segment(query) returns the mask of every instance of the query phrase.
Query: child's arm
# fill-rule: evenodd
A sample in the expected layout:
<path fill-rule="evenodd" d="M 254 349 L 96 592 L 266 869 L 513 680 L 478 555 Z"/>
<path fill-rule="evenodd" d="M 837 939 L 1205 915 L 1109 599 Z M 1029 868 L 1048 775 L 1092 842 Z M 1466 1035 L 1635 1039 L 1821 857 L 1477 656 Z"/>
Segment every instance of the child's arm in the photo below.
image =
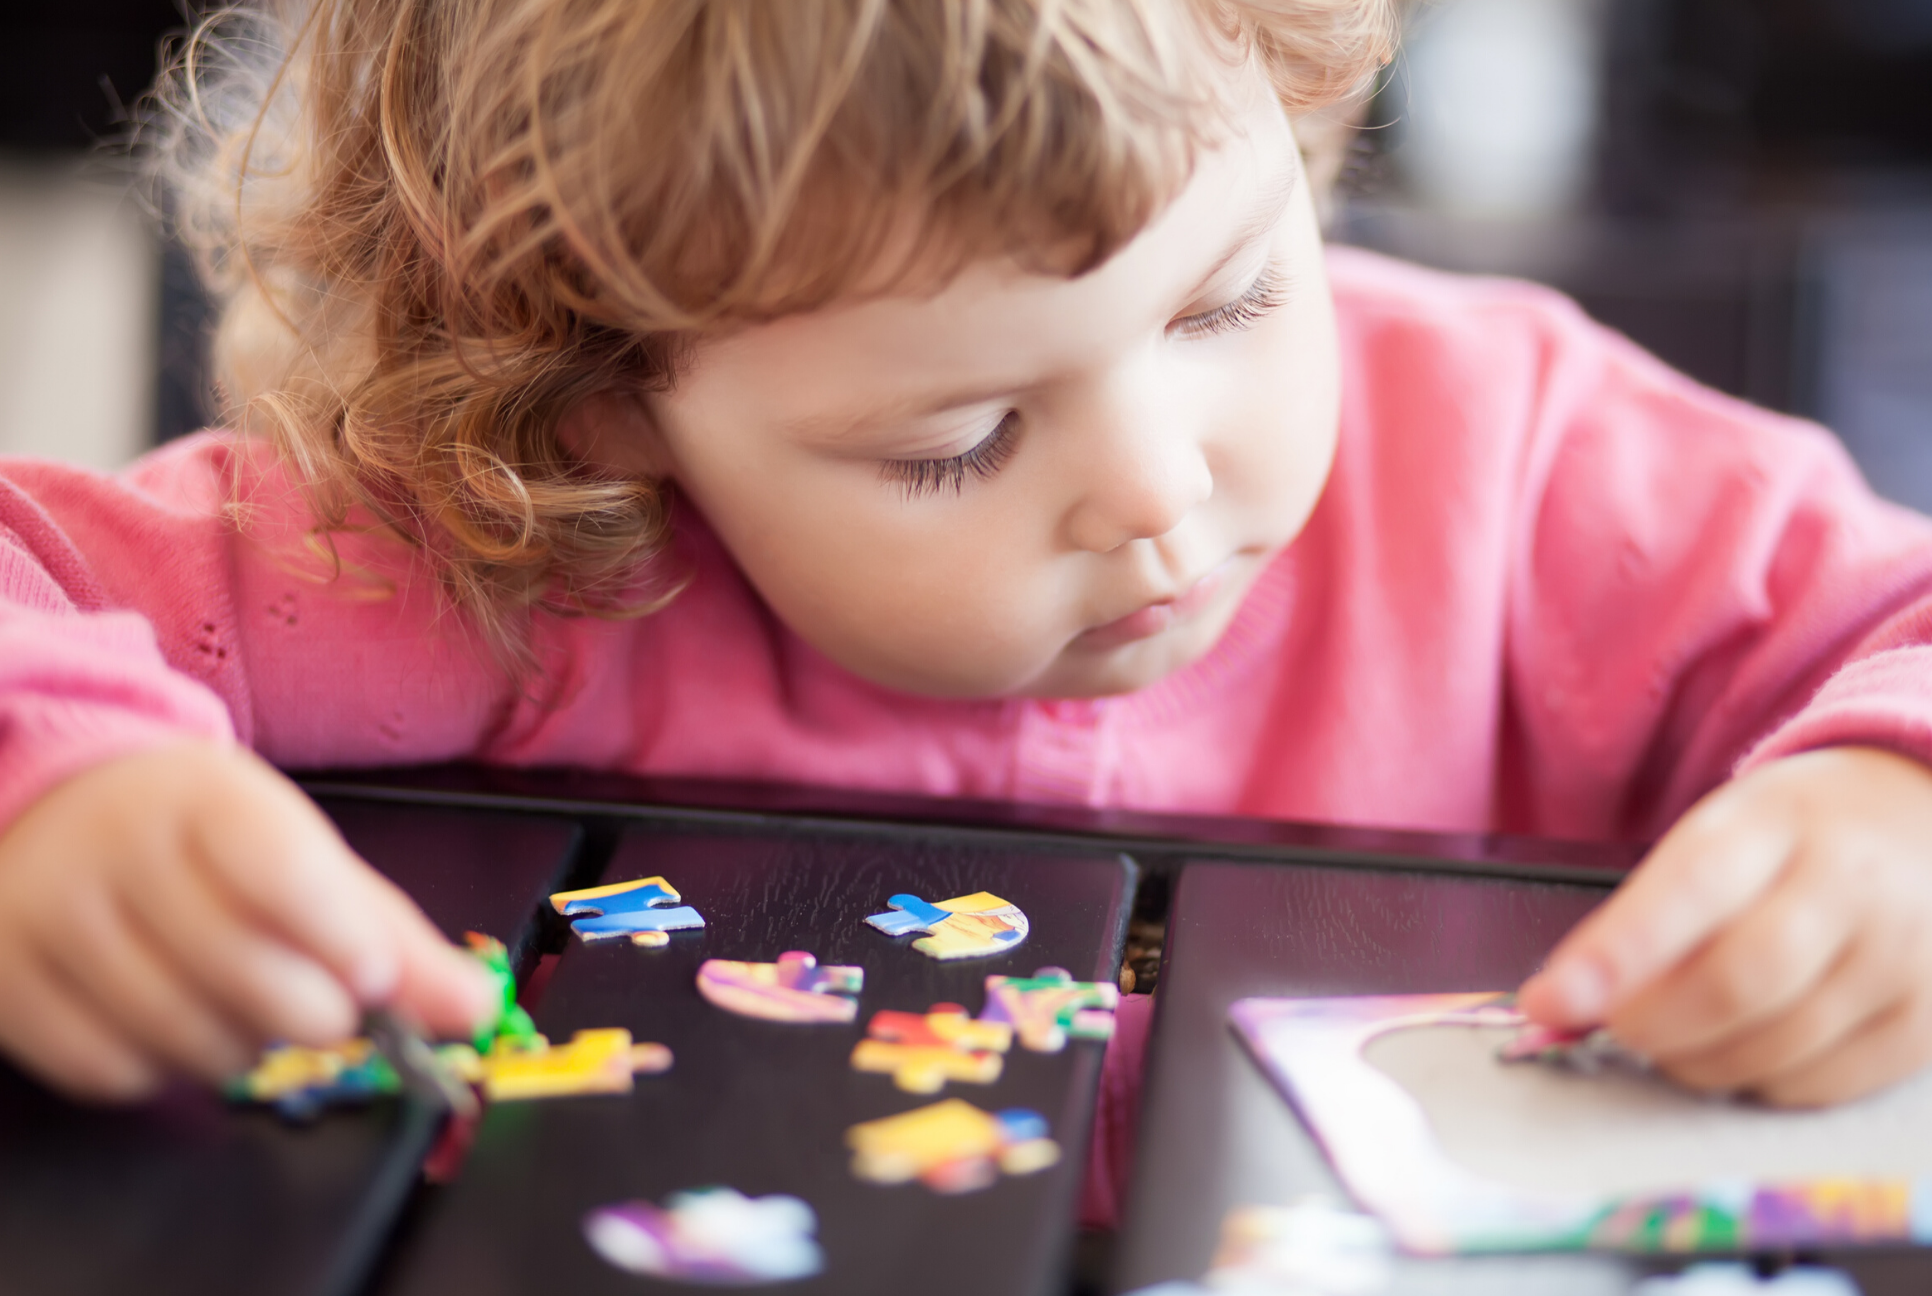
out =
<path fill-rule="evenodd" d="M 313 805 L 287 781 L 245 750 L 191 742 L 108 761 L 70 778 L 39 798 L 0 838 L 0 1048 L 51 1084 L 87 1098 L 132 1098 L 151 1092 L 171 1072 L 219 1080 L 244 1068 L 263 1044 L 274 1039 L 321 1046 L 354 1034 L 361 1008 L 390 1003 L 438 1034 L 464 1035 L 488 1008 L 489 988 L 467 958 L 441 937 L 401 893 L 353 855 Z"/>
<path fill-rule="evenodd" d="M 266 745 L 278 755 L 373 763 L 454 755 L 478 744 L 503 686 L 437 627 L 435 599 L 365 562 L 369 547 L 349 538 L 350 574 L 338 583 L 317 578 L 304 515 L 259 482 L 238 493 L 256 525 L 243 533 L 230 521 L 239 454 L 207 438 L 170 448 L 119 480 L 28 461 L 0 462 L 0 1050 L 55 1084 L 98 1097 L 143 1093 L 169 1071 L 221 1076 L 270 1038 L 322 1042 L 353 1030 L 359 1008 L 386 1002 L 431 1029 L 463 1031 L 487 1001 L 482 976 L 385 881 L 350 853 L 313 805 L 235 739 Z"/>
<path fill-rule="evenodd" d="M 1677 822 L 1624 887 L 1564 939 L 1544 971 L 1523 986 L 1522 1007 L 1539 1020 L 1562 1027 L 1607 1024 L 1624 1043 L 1654 1059 L 1668 1075 L 1702 1090 L 1745 1091 L 1779 1104 L 1810 1105 L 1853 1099 L 1903 1078 L 1932 1060 L 1932 769 L 1873 748 L 1842 747 L 1771 761 L 1716 790 Z"/>
<path fill-rule="evenodd" d="M 1520 450 L 1495 455 L 1522 483 L 1510 556 L 1501 806 L 1508 827 L 1573 836 L 1657 836 L 1660 844 L 1624 887 L 1564 942 L 1523 992 L 1524 1009 L 1552 1026 L 1606 1025 L 1684 1083 L 1802 1105 L 1847 1099 L 1892 1083 L 1932 1059 L 1932 524 L 1873 497 L 1838 446 L 1815 429 L 1707 392 L 1531 289 L 1456 283 L 1460 313 L 1437 328 L 1502 376 L 1474 384 L 1478 430 L 1525 428 Z M 1528 420 L 1499 403 L 1532 394 Z"/>

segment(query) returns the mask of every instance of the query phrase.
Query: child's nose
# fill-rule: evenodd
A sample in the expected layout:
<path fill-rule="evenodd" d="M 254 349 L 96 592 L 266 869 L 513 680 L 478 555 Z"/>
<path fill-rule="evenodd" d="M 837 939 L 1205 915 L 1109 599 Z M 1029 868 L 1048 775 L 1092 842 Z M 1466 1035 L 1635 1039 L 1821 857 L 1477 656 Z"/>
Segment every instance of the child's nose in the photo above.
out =
<path fill-rule="evenodd" d="M 1106 553 L 1133 540 L 1157 537 L 1174 530 L 1190 511 L 1209 500 L 1215 483 L 1200 439 L 1184 419 L 1163 414 L 1157 402 L 1146 402 L 1133 409 L 1116 408 L 1088 440 L 1092 447 L 1077 466 L 1081 487 L 1067 521 L 1071 542 L 1079 549 Z"/>

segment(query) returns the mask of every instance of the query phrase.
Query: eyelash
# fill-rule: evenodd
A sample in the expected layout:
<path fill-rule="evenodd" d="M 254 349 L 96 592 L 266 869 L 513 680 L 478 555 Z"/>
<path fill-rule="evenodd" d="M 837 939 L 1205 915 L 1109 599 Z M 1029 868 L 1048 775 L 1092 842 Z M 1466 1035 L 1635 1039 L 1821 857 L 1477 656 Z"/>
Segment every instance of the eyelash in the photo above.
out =
<path fill-rule="evenodd" d="M 947 491 L 957 495 L 963 491 L 968 475 L 985 481 L 997 474 L 1011 456 L 1017 437 L 1018 414 L 1009 411 L 992 433 L 961 455 L 939 459 L 887 460 L 880 466 L 883 479 L 900 485 L 910 500 Z M 1212 310 L 1177 320 L 1172 328 L 1180 337 L 1193 338 L 1219 335 L 1248 329 L 1287 302 L 1289 286 L 1277 268 L 1269 263 L 1240 297 Z"/>
<path fill-rule="evenodd" d="M 1198 338 L 1246 330 L 1285 304 L 1289 297 L 1289 285 L 1277 267 L 1271 263 L 1265 265 L 1255 280 L 1241 296 L 1217 308 L 1178 320 L 1171 326 L 1174 333 L 1182 338 Z"/>
<path fill-rule="evenodd" d="M 984 480 L 992 478 L 1010 458 L 1017 440 L 1018 412 L 1009 411 L 992 433 L 960 455 L 941 459 L 886 460 L 881 465 L 881 475 L 886 481 L 899 483 L 910 500 L 947 491 L 957 495 L 962 492 L 968 475 Z"/>

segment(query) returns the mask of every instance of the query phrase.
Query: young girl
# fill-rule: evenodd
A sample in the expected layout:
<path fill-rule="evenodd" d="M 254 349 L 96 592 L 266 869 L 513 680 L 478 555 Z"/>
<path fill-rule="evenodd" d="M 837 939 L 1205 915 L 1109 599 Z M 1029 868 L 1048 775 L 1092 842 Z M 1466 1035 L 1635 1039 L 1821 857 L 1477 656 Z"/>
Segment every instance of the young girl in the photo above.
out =
<path fill-rule="evenodd" d="M 1647 862 L 1524 989 L 1527 1008 L 1552 1024 L 1605 1023 L 1686 1084 L 1802 1105 L 1856 1097 L 1913 1072 L 1932 1042 L 1932 524 L 1875 500 L 1826 434 L 1696 388 L 1546 292 L 1323 250 L 1290 119 L 1354 90 L 1389 51 L 1386 0 L 319 0 L 225 21 L 193 48 L 164 98 L 176 208 L 226 302 L 216 349 L 236 427 L 169 446 L 114 479 L 31 461 L 0 470 L 0 1036 L 16 1062 L 76 1095 L 133 1098 L 175 1071 L 224 1076 L 268 1038 L 324 1043 L 384 1002 L 452 1034 L 481 1009 L 485 988 L 272 767 L 481 759 L 1184 811 L 1589 837 L 1663 835 Z"/>

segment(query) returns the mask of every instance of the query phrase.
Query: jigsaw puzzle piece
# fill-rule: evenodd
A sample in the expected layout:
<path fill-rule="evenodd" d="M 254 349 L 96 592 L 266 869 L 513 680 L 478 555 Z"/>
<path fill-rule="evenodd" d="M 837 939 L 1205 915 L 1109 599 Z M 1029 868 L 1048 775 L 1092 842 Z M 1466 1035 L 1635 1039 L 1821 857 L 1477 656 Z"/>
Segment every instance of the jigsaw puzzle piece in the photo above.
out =
<path fill-rule="evenodd" d="M 856 1044 L 850 1063 L 858 1071 L 892 1074 L 895 1084 L 904 1091 L 926 1094 L 939 1092 L 948 1080 L 989 1085 L 998 1079 L 1003 1069 L 1003 1053 L 1011 1046 L 1012 1028 L 1002 1023 L 975 1022 L 960 1005 L 937 1004 L 926 1014 L 886 1011 L 876 1012 L 868 1025 L 868 1038 Z"/>
<path fill-rule="evenodd" d="M 324 1048 L 277 1046 L 266 1051 L 254 1069 L 226 1084 L 225 1094 L 231 1101 L 271 1105 L 285 1120 L 308 1123 L 329 1107 L 364 1104 L 379 1096 L 401 1092 L 401 1079 L 367 1037 Z"/>
<path fill-rule="evenodd" d="M 1076 982 L 1064 968 L 1039 968 L 1031 978 L 988 976 L 985 981 L 987 1001 L 979 1020 L 1011 1024 L 1023 1046 L 1031 1051 L 1050 1053 L 1062 1051 L 1068 1038 L 1106 1040 L 1112 1036 L 1119 997 L 1118 987 L 1106 982 Z"/>
<path fill-rule="evenodd" d="M 567 1045 L 552 1046 L 540 1034 L 530 1046 L 500 1045 L 478 1059 L 477 1067 L 486 1096 L 495 1101 L 512 1101 L 550 1097 L 632 1092 L 634 1074 L 657 1074 L 668 1070 L 673 1062 L 670 1050 L 659 1043 L 633 1043 L 629 1030 L 610 1028 L 578 1031 Z"/>
<path fill-rule="evenodd" d="M 465 932 L 465 941 L 470 953 L 485 969 L 495 986 L 494 1011 L 491 1017 L 481 1024 L 473 1041 L 473 1047 L 479 1052 L 487 1052 L 498 1038 L 506 1038 L 517 1041 L 528 1041 L 536 1035 L 535 1027 L 527 1012 L 516 1002 L 517 990 L 505 946 L 495 938 L 473 931 Z"/>
<path fill-rule="evenodd" d="M 864 920 L 870 925 L 890 936 L 896 937 L 938 926 L 949 918 L 949 912 L 914 895 L 902 893 L 888 897 L 889 912 L 870 916 Z"/>
<path fill-rule="evenodd" d="M 1016 906 L 990 893 L 981 892 L 933 903 L 907 893 L 889 897 L 890 912 L 868 916 L 865 922 L 888 935 L 899 936 L 922 930 L 930 934 L 912 943 L 914 948 L 934 959 L 943 960 L 988 956 L 1009 950 L 1025 939 L 1030 927 L 1025 914 Z"/>
<path fill-rule="evenodd" d="M 863 968 L 852 966 L 819 967 L 814 956 L 803 951 L 787 951 L 774 964 L 711 959 L 701 965 L 696 978 L 699 991 L 711 1003 L 739 1015 L 768 1020 L 805 1023 L 854 1021 L 858 1007 L 856 1000 L 842 996 L 860 993 L 863 983 Z"/>
<path fill-rule="evenodd" d="M 654 877 L 552 894 L 549 898 L 555 912 L 574 919 L 571 929 L 588 944 L 627 936 L 634 945 L 653 948 L 668 945 L 670 931 L 703 928 L 704 920 L 695 908 L 679 905 L 680 895 L 661 877 Z"/>
<path fill-rule="evenodd" d="M 1020 1108 L 992 1114 L 960 1099 L 949 1099 L 906 1113 L 856 1125 L 847 1130 L 847 1144 L 853 1151 L 852 1171 L 858 1178 L 880 1184 L 897 1184 L 917 1179 L 936 1191 L 956 1194 L 990 1186 L 1000 1172 L 1017 1175 L 1037 1172 L 1058 1162 L 1060 1150 L 1048 1134 L 1046 1122 L 1038 1113 Z"/>
<path fill-rule="evenodd" d="M 815 1275 L 823 1268 L 823 1254 L 814 1237 L 817 1225 L 815 1214 L 805 1202 L 783 1194 L 750 1199 L 728 1187 L 712 1187 L 673 1194 L 662 1208 L 643 1200 L 598 1208 L 584 1218 L 584 1232 L 592 1248 L 608 1262 L 628 1272 L 701 1284 L 738 1286 L 790 1281 Z"/>

